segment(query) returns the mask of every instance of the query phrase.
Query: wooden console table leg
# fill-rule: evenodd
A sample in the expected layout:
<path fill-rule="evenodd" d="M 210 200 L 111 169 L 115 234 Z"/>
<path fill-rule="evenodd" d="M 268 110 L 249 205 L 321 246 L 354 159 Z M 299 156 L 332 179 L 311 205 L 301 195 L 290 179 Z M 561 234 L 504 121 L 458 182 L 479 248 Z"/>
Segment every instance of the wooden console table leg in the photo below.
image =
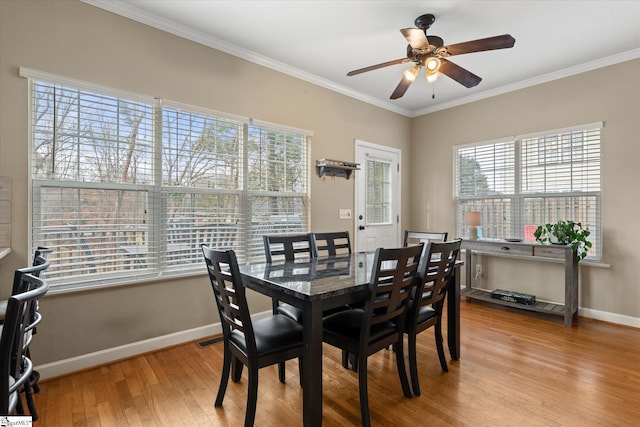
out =
<path fill-rule="evenodd" d="M 565 259 L 565 295 L 564 322 L 565 326 L 572 326 L 574 318 L 577 319 L 578 303 L 578 260 L 576 256 L 574 256 L 572 251 L 567 251 Z"/>

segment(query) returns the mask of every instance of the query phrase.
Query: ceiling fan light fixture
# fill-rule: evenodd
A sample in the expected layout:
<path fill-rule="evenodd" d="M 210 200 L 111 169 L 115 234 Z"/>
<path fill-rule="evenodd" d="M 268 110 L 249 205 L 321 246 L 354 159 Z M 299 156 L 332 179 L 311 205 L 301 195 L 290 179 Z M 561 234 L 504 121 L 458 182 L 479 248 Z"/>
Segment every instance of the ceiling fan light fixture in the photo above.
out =
<path fill-rule="evenodd" d="M 407 80 L 412 82 L 415 80 L 420 69 L 420 66 L 416 64 L 410 67 L 406 70 L 404 72 L 404 76 Z"/>
<path fill-rule="evenodd" d="M 435 73 L 431 73 L 427 72 L 426 74 L 426 78 L 429 83 L 431 83 L 435 82 L 438 78 L 440 74 L 440 73 L 436 71 Z"/>
<path fill-rule="evenodd" d="M 425 65 L 425 69 L 426 67 L 427 74 L 433 74 L 437 73 L 440 68 L 441 64 L 441 62 L 439 58 L 435 57 L 431 57 L 426 60 Z"/>

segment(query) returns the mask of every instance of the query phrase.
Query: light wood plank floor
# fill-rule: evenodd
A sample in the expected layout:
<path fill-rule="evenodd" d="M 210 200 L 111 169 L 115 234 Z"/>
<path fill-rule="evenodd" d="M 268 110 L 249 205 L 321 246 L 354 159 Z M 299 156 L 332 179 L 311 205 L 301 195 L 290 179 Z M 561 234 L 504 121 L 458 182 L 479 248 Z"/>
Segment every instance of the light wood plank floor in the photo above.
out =
<path fill-rule="evenodd" d="M 640 330 L 581 318 L 572 328 L 564 327 L 561 318 L 553 319 L 462 301 L 462 359 L 449 363 L 449 373 L 441 373 L 431 330 L 421 334 L 418 343 L 422 397 L 403 398 L 392 351 L 383 351 L 371 357 L 369 364 L 369 389 L 372 424 L 381 426 L 637 426 L 640 419 Z M 222 343 L 200 348 L 193 342 L 43 382 L 35 401 L 41 417 L 36 426 L 242 426 L 244 417 L 247 381 L 245 369 L 241 383 L 229 383 L 223 408 L 214 408 L 222 360 Z M 302 391 L 299 386 L 296 361 L 287 362 L 287 383 L 278 383 L 276 366 L 260 370 L 256 426 L 300 426 L 302 422 Z M 325 344 L 324 375 L 324 426 L 360 425 L 357 374 L 340 367 L 340 352 Z"/>

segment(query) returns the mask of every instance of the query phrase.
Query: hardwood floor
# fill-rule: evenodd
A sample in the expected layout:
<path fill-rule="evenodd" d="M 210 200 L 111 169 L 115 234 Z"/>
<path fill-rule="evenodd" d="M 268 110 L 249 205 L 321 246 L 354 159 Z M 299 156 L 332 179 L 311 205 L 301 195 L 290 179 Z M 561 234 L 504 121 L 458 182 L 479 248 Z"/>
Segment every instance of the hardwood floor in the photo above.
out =
<path fill-rule="evenodd" d="M 441 372 L 431 329 L 419 336 L 418 343 L 421 397 L 403 398 L 392 351 L 383 351 L 371 357 L 369 364 L 369 391 L 372 425 L 384 426 L 636 426 L 640 417 L 640 330 L 581 318 L 572 328 L 565 327 L 560 318 L 551 319 L 465 301 L 461 302 L 461 361 L 449 361 L 449 373 Z M 246 369 L 240 383 L 229 382 L 223 408 L 214 407 L 222 363 L 222 343 L 201 348 L 194 342 L 43 382 L 40 393 L 35 396 L 40 418 L 34 426 L 239 426 L 243 425 L 247 388 Z M 260 369 L 256 426 L 300 426 L 302 422 L 302 392 L 298 381 L 297 362 L 291 360 L 287 365 L 287 383 L 278 383 L 276 366 Z M 342 369 L 340 352 L 325 344 L 324 375 L 324 426 L 360 425 L 357 373 Z"/>

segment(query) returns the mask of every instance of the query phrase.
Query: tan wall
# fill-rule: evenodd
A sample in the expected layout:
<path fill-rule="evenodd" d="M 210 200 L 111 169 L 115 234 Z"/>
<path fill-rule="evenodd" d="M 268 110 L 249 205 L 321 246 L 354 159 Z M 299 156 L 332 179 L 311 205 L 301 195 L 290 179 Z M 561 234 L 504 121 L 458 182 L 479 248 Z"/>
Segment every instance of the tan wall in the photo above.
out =
<path fill-rule="evenodd" d="M 412 152 L 411 161 L 412 179 L 423 186 L 412 191 L 411 223 L 415 228 L 455 230 L 452 178 L 453 174 L 452 147 L 456 145 L 589 123 L 603 121 L 602 140 L 602 213 L 604 262 L 611 268 L 592 267 L 585 263 L 581 266 L 580 307 L 640 318 L 640 281 L 638 273 L 640 253 L 635 246 L 640 238 L 639 228 L 635 226 L 640 205 L 640 166 L 640 144 L 638 138 L 640 129 L 640 60 L 631 61 L 416 118 L 412 121 Z M 539 298 L 560 302 L 564 301 L 562 265 L 542 264 L 484 256 L 484 286 L 533 293 Z"/>
<path fill-rule="evenodd" d="M 318 157 L 354 161 L 354 140 L 359 139 L 402 149 L 403 161 L 409 163 L 410 119 L 265 68 L 76 1 L 4 1 L 0 2 L 0 174 L 13 177 L 12 253 L 0 263 L 0 291 L 5 297 L 10 291 L 12 270 L 28 264 L 28 183 L 27 80 L 17 75 L 20 66 L 136 93 L 154 96 L 313 131 L 312 164 Z M 48 296 L 42 302 L 44 321 L 34 344 L 35 364 L 42 364 L 217 322 L 210 288 L 205 276 L 179 280 L 172 280 L 94 291 Z M 354 209 L 353 179 L 319 179 L 314 166 L 311 172 L 312 230 L 354 230 L 351 222 L 337 219 L 340 207 Z M 253 312 L 267 310 L 270 306 L 266 298 L 255 295 L 249 302 Z M 403 201 L 403 210 L 408 211 L 409 197 Z M 408 181 L 408 169 L 402 179 Z"/>

